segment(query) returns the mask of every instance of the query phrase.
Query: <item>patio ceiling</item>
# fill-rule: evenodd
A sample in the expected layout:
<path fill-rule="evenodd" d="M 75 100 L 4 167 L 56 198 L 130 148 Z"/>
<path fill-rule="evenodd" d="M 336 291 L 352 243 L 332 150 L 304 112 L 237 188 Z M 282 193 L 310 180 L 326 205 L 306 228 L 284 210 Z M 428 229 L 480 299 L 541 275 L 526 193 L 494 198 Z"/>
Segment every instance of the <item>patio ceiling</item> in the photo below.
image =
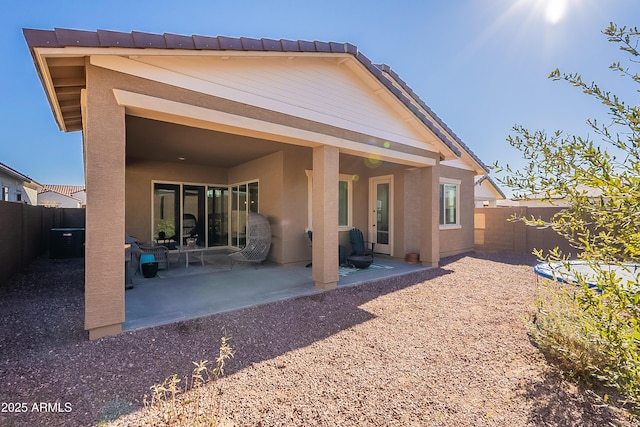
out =
<path fill-rule="evenodd" d="M 282 143 L 192 127 L 149 119 L 131 116 L 126 116 L 127 162 L 142 160 L 164 162 L 186 162 L 192 164 L 201 164 L 214 167 L 229 168 L 266 155 L 283 150 L 287 145 Z"/>

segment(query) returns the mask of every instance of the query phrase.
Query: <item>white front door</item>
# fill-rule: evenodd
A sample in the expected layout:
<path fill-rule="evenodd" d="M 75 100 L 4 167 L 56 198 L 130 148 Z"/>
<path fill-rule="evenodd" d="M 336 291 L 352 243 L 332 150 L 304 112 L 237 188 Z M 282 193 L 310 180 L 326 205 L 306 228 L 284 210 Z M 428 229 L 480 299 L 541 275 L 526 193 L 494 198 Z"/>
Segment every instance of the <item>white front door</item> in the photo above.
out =
<path fill-rule="evenodd" d="M 375 253 L 392 254 L 393 230 L 393 175 L 388 176 L 372 177 L 369 181 L 369 212 L 370 216 L 369 223 L 369 233 L 368 240 L 375 243 Z"/>

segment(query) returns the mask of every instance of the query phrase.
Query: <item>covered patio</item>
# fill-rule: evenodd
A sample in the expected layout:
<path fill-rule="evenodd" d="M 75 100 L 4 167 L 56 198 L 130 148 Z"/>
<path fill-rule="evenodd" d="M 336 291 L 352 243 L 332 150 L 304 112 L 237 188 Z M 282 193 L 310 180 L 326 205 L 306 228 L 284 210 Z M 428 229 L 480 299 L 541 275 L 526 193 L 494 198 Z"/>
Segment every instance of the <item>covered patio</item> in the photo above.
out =
<path fill-rule="evenodd" d="M 170 269 L 159 271 L 156 277 L 147 279 L 140 274 L 135 275 L 133 279 L 134 288 L 125 292 L 125 321 L 123 325 L 123 331 L 142 329 L 249 307 L 262 304 L 320 293 L 324 291 L 314 285 L 311 269 L 303 265 L 283 266 L 268 262 L 258 266 L 250 264 L 236 263 L 232 266 L 226 252 L 213 250 L 206 253 L 204 257 L 204 267 L 198 259 L 186 267 L 183 261 L 178 262 L 176 254 L 172 254 Z M 411 264 L 387 257 L 376 256 L 373 265 L 367 269 L 340 267 L 338 287 L 351 286 L 428 269 L 420 264 Z"/>
<path fill-rule="evenodd" d="M 480 160 L 386 64 L 374 64 L 353 45 L 345 43 L 193 36 L 60 29 L 50 30 L 24 29 L 25 37 L 61 131 L 82 131 L 87 195 L 85 255 L 85 326 L 91 340 L 123 331 L 228 310 L 286 297 L 309 294 L 345 285 L 350 275 L 342 276 L 338 270 L 339 246 L 345 246 L 351 229 L 359 229 L 367 241 L 375 244 L 375 252 L 397 260 L 416 253 L 425 267 L 437 266 L 440 258 L 473 249 L 473 177 L 488 172 Z M 174 268 L 125 292 L 123 236 L 134 236 L 141 242 L 164 244 L 177 248 L 191 240 L 211 253 L 246 247 L 246 218 L 252 213 L 262 215 L 271 225 L 271 241 L 267 264 L 256 271 L 250 266 L 227 271 L 214 262 L 200 267 L 214 271 L 197 279 L 194 270 L 173 279 Z M 367 280 L 401 271 L 399 266 L 352 274 Z M 313 268 L 300 267 L 312 260 Z"/>

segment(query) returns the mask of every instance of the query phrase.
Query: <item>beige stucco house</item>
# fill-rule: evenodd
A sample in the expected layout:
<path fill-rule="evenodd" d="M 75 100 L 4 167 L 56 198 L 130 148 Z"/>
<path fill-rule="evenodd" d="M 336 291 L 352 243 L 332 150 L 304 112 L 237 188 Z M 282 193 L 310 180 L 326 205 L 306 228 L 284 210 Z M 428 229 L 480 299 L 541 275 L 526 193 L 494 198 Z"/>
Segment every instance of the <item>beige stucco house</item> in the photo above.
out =
<path fill-rule="evenodd" d="M 38 191 L 41 187 L 41 185 L 29 177 L 0 162 L 0 201 L 22 202 L 31 205 L 37 205 L 37 195 Z"/>
<path fill-rule="evenodd" d="M 49 207 L 62 208 L 81 208 L 85 206 L 86 202 L 86 192 L 84 186 L 60 185 L 43 184 L 37 196 L 38 200 L 38 205 Z"/>
<path fill-rule="evenodd" d="M 248 211 L 256 211 L 270 219 L 273 237 L 269 261 L 284 265 L 313 262 L 312 278 L 318 288 L 329 289 L 338 285 L 338 244 L 348 244 L 348 229 L 358 227 L 375 243 L 377 251 L 399 258 L 416 251 L 425 265 L 436 266 L 441 257 L 473 249 L 474 176 L 488 173 L 485 166 L 387 65 L 375 65 L 352 44 L 342 43 L 96 31 L 24 29 L 24 33 L 55 118 L 63 132 L 83 132 L 86 191 L 86 240 L 85 325 L 91 339 L 120 332 L 124 316 L 124 271 L 123 238 L 125 232 L 144 240 L 158 239 L 160 232 L 181 239 L 181 221 L 195 218 L 200 228 L 199 243 L 206 246 L 242 246 L 243 223 Z M 312 248 L 305 231 L 313 229 Z"/>
<path fill-rule="evenodd" d="M 497 206 L 498 201 L 507 199 L 505 195 L 493 179 L 488 175 L 475 176 L 475 191 L 474 189 L 475 206 L 479 208 L 486 207 L 493 207 Z"/>

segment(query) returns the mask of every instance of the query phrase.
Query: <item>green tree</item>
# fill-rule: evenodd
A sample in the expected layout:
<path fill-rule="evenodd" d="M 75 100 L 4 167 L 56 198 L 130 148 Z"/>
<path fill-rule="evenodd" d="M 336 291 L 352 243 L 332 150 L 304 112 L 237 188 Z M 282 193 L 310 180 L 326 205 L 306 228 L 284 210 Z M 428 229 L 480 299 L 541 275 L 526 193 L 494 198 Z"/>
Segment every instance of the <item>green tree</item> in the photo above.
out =
<path fill-rule="evenodd" d="M 544 350 L 552 354 L 573 374 L 597 379 L 615 388 L 638 409 L 640 401 L 640 290 L 635 269 L 627 263 L 640 263 L 640 105 L 628 105 L 618 96 L 604 90 L 595 83 L 586 83 L 578 73 L 565 74 L 556 69 L 548 76 L 551 80 L 568 82 L 605 106 L 611 122 L 603 123 L 593 119 L 587 120 L 588 127 L 600 141 L 596 143 L 590 139 L 557 131 L 552 134 L 540 130 L 530 131 L 522 126 L 514 126 L 514 134 L 507 139 L 512 146 L 521 151 L 526 164 L 522 169 L 494 165 L 498 172 L 507 173 L 499 182 L 513 190 L 515 195 L 542 194 L 550 202 L 553 196 L 566 199 L 568 206 L 546 222 L 536 218 L 512 218 L 536 227 L 550 227 L 568 240 L 575 249 L 577 258 L 589 264 L 597 274 L 595 290 L 589 287 L 584 276 L 575 274 L 579 286 L 562 286 L 557 283 L 548 283 L 536 302 L 538 309 L 531 328 L 534 337 Z M 616 62 L 609 66 L 613 72 L 640 85 L 640 77 L 632 69 L 640 64 L 638 46 L 640 34 L 637 28 L 619 27 L 612 23 L 602 33 L 623 52 L 627 62 Z M 563 256 L 556 250 L 546 253 L 535 251 L 538 257 L 569 269 L 570 265 Z M 602 265 L 616 265 L 636 276 L 635 280 L 623 280 Z"/>

